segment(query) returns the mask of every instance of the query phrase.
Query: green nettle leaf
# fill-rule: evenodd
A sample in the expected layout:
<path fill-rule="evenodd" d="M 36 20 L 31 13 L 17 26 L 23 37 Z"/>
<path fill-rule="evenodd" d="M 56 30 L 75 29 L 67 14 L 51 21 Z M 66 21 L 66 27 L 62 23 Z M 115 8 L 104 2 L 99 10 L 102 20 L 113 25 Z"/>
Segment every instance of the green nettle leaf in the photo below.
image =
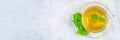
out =
<path fill-rule="evenodd" d="M 77 34 L 84 35 L 82 36 L 87 36 L 89 32 L 83 27 L 83 25 L 79 28 L 78 29 Z"/>
<path fill-rule="evenodd" d="M 97 15 L 94 14 L 90 16 L 93 20 L 97 20 Z"/>
<path fill-rule="evenodd" d="M 102 17 L 100 17 L 98 18 L 100 22 L 105 22 L 105 19 Z"/>
<path fill-rule="evenodd" d="M 76 27 L 78 29 L 76 33 L 80 35 L 86 36 L 90 33 L 83 27 L 82 22 L 82 14 L 78 13 L 74 13 L 76 14 L 73 14 L 73 20 L 72 20 Z"/>
<path fill-rule="evenodd" d="M 105 22 L 105 19 L 103 17 L 99 16 L 98 16 L 95 14 L 94 14 L 90 16 L 93 20 L 99 20 L 101 22 Z"/>
<path fill-rule="evenodd" d="M 73 14 L 74 19 L 81 20 L 82 16 L 80 13 L 77 13 Z"/>

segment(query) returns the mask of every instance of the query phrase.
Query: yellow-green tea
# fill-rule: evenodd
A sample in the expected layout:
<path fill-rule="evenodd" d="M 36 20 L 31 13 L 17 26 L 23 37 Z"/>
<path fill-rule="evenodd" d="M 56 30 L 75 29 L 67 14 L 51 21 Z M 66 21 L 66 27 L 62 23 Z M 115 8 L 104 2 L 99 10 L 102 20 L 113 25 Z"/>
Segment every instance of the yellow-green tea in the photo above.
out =
<path fill-rule="evenodd" d="M 90 6 L 92 7 L 88 7 L 83 14 L 83 18 L 82 21 L 83 19 L 83 24 L 85 28 L 86 29 L 91 32 L 96 32 L 94 33 L 98 32 L 103 31 L 105 28 L 108 21 L 107 15 L 106 11 L 102 8 L 98 6 Z"/>

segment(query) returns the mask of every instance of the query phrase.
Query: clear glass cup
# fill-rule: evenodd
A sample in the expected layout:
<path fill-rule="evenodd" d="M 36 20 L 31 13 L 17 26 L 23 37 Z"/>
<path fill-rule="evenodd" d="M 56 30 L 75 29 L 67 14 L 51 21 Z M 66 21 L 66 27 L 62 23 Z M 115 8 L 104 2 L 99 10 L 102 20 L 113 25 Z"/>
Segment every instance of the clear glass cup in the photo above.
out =
<path fill-rule="evenodd" d="M 89 7 L 94 6 L 98 6 L 104 9 L 106 12 L 108 18 L 108 22 L 105 29 L 103 31 L 96 33 L 90 32 L 87 37 L 90 37 L 95 38 L 103 36 L 107 34 L 108 32 L 109 34 L 109 30 L 111 30 L 112 25 L 112 21 L 113 19 L 112 18 L 113 16 L 109 8 L 105 5 L 101 3 L 97 2 L 89 2 L 87 3 L 82 5 L 79 10 L 78 12 L 82 13 L 83 16 L 85 10 Z M 83 25 L 84 27 L 84 24 Z"/>

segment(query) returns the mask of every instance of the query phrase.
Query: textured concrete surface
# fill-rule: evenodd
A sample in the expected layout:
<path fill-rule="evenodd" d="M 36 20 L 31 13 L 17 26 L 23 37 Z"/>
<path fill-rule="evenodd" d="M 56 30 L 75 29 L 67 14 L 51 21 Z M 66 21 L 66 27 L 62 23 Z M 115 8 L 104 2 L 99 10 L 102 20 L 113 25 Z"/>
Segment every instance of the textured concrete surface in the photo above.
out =
<path fill-rule="evenodd" d="M 75 33 L 76 30 L 75 29 L 71 21 L 71 17 L 74 12 L 76 12 L 81 5 L 86 2 L 90 2 L 87 0 L 0 0 L 0 40 L 120 40 L 119 35 L 120 37 L 120 19 L 119 15 L 120 9 L 120 5 L 119 7 L 120 1 L 118 0 L 110 0 L 112 1 L 108 0 L 104 1 L 101 0 L 100 2 L 102 2 L 106 4 L 107 6 L 111 6 L 109 8 L 111 9 L 115 16 L 113 21 L 112 30 L 111 28 L 110 33 L 106 34 L 106 35 L 99 38 L 92 38 L 80 36 Z M 96 0 L 91 0 L 94 1 Z"/>

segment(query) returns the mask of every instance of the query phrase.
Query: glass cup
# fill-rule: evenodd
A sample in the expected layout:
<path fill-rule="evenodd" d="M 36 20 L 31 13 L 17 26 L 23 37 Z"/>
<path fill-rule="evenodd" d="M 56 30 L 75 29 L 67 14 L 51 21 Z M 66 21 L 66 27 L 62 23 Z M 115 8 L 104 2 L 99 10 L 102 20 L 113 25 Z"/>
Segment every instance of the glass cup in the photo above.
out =
<path fill-rule="evenodd" d="M 106 15 L 108 19 L 108 22 L 104 30 L 101 31 L 96 33 L 92 32 L 89 33 L 87 37 L 91 37 L 95 38 L 100 37 L 107 34 L 107 32 L 108 34 L 110 29 L 111 31 L 112 23 L 111 21 L 114 20 L 112 18 L 112 14 L 109 8 L 105 5 L 101 3 L 97 2 L 89 2 L 85 4 L 84 4 L 81 6 L 79 11 L 80 11 L 81 14 L 82 12 L 82 16 L 84 14 L 85 10 L 89 7 L 93 6 L 97 6 L 102 8 L 106 11 Z M 82 23 L 85 29 L 87 28 L 85 26 L 82 20 Z M 83 18 L 82 19 L 83 21 Z"/>

